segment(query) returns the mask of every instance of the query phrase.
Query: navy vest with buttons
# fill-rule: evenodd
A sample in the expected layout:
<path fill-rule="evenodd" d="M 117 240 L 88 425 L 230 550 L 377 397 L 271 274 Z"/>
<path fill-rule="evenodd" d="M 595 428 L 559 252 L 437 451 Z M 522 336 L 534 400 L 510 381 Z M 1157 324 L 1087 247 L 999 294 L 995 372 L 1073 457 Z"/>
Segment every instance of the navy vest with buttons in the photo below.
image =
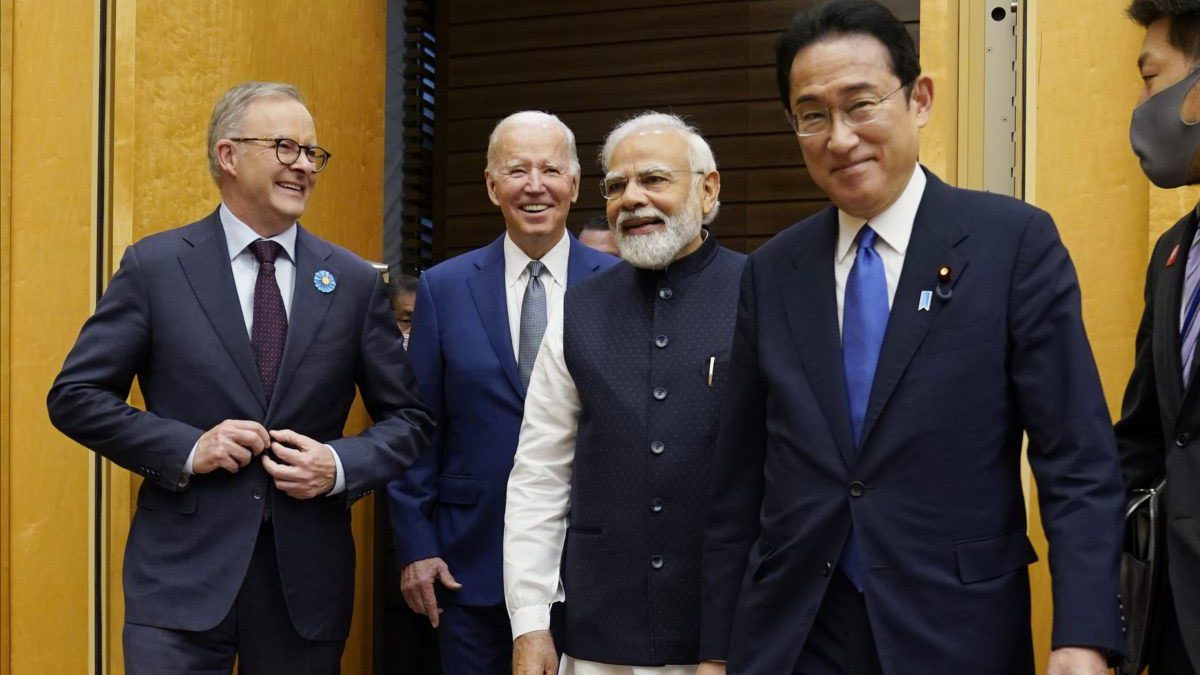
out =
<path fill-rule="evenodd" d="M 698 662 L 702 540 L 707 511 L 711 459 L 718 426 L 721 392 L 725 390 L 743 256 L 719 246 L 710 235 L 698 250 L 662 270 L 641 270 L 622 263 L 567 292 L 564 307 L 564 358 L 582 401 L 573 467 L 570 521 L 562 567 L 565 601 L 564 651 L 575 658 L 613 664 L 652 666 Z"/>

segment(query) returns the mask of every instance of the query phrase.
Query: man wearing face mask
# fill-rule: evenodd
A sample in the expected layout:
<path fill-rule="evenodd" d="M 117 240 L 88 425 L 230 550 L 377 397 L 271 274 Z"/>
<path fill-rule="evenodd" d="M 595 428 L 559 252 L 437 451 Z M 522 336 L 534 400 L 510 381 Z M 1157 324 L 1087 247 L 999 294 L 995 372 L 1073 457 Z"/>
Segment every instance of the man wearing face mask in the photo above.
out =
<path fill-rule="evenodd" d="M 1200 214 L 1195 208 L 1159 238 L 1149 264 L 1145 289 L 1145 310 L 1137 333 L 1135 367 L 1127 388 L 1116 432 L 1126 484 L 1130 490 L 1149 488 L 1165 475 L 1169 487 L 1166 494 L 1165 584 L 1150 638 L 1150 671 L 1156 675 L 1195 675 L 1200 665 L 1200 525 L 1200 453 L 1200 403 L 1190 385 L 1195 378 L 1197 335 L 1200 330 L 1200 238 L 1197 234 Z M 1131 121 L 1130 140 L 1146 175 L 1161 188 L 1174 188 L 1200 181 L 1200 88 L 1200 0 L 1134 0 L 1128 9 L 1129 17 L 1147 29 L 1137 64 L 1145 84 Z"/>

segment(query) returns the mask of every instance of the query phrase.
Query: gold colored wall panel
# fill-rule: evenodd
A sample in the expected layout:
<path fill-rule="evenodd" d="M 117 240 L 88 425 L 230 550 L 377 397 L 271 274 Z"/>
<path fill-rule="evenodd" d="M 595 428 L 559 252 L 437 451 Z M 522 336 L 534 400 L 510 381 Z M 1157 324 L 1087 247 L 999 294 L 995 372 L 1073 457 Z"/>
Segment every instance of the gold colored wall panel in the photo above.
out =
<path fill-rule="evenodd" d="M 10 285 L 5 308 L 11 334 L 2 354 L 9 381 L 6 456 L 9 527 L 4 544 L 9 547 L 8 593 L 4 599 L 11 617 L 9 667 L 13 673 L 88 673 L 89 637 L 89 466 L 93 457 L 51 428 L 45 410 L 45 395 L 79 327 L 92 308 L 94 192 L 95 27 L 91 3 L 13 0 L 11 31 L 11 166 L 17 170 L 7 173 L 11 194 L 6 262 Z"/>

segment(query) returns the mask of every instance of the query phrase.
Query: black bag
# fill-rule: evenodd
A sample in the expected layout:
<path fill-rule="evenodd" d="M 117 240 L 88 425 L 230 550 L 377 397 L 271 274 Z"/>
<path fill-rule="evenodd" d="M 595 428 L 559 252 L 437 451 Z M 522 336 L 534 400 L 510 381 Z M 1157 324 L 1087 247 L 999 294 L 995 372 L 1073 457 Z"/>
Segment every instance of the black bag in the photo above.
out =
<path fill-rule="evenodd" d="M 1134 490 L 1127 506 L 1125 522 L 1126 534 L 1120 572 L 1120 591 L 1123 604 L 1127 650 L 1128 657 L 1117 671 L 1120 675 L 1140 675 L 1147 666 L 1148 651 L 1162 583 L 1165 524 L 1162 501 L 1165 485 L 1164 477 L 1151 488 Z"/>

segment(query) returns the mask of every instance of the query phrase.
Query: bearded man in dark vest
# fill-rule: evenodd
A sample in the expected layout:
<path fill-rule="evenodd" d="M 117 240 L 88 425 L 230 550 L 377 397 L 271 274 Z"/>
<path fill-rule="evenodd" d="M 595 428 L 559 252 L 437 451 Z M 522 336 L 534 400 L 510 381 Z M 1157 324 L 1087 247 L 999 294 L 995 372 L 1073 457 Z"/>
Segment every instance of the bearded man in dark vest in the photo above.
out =
<path fill-rule="evenodd" d="M 672 114 L 644 113 L 614 128 L 601 151 L 608 219 L 624 262 L 569 290 L 560 318 L 549 325 L 531 378 L 516 457 L 508 487 L 504 549 L 505 594 L 514 634 L 514 674 L 630 675 L 648 672 L 691 675 L 698 661 L 701 550 L 712 454 L 736 310 L 738 284 L 744 256 L 719 246 L 705 227 L 717 216 L 720 179 L 710 147 L 694 129 Z M 550 604 L 566 599 L 561 665 L 549 629 Z"/>

